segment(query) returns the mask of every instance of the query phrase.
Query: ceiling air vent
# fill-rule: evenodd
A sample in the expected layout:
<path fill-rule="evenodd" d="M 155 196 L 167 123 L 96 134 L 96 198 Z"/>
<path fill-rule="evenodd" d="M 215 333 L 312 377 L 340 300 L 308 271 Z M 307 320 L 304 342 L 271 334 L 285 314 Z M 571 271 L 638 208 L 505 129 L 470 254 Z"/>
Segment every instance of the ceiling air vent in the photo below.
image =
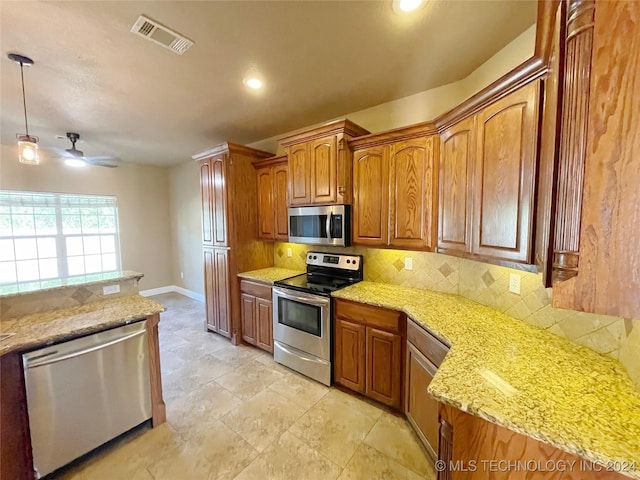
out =
<path fill-rule="evenodd" d="M 143 15 L 141 15 L 136 21 L 131 30 L 131 32 L 156 43 L 178 54 L 182 55 L 188 48 L 192 46 L 194 42 L 174 31 Z"/>

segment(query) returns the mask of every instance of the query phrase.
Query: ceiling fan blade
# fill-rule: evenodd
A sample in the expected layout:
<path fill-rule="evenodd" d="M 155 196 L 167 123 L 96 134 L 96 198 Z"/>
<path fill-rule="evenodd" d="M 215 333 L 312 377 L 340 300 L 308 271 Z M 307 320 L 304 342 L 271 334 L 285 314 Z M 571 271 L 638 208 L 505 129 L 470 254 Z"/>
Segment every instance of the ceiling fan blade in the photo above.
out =
<path fill-rule="evenodd" d="M 65 149 L 54 147 L 44 147 L 43 150 L 46 154 L 52 157 L 55 157 L 63 159 L 72 158 L 76 158 L 76 157 L 72 155 Z"/>
<path fill-rule="evenodd" d="M 66 151 L 66 152 L 74 157 L 78 158 L 82 158 L 84 155 L 85 154 L 81 151 L 77 149 L 73 148 L 69 149 L 64 150 Z"/>
<path fill-rule="evenodd" d="M 93 165 L 111 168 L 115 168 L 119 166 L 120 158 L 113 156 L 90 156 L 88 157 L 82 157 L 86 162 Z"/>

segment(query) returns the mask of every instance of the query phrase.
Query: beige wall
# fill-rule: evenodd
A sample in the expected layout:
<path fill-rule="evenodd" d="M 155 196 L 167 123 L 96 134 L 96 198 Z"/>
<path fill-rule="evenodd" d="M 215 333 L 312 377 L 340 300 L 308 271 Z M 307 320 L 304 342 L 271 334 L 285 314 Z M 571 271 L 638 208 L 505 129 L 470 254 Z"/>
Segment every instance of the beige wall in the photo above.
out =
<path fill-rule="evenodd" d="M 58 160 L 45 160 L 40 166 L 29 166 L 18 163 L 15 146 L 2 145 L 0 152 L 0 189 L 89 194 L 113 195 L 117 197 L 119 218 L 122 269 L 143 272 L 145 276 L 140 283 L 141 290 L 168 285 L 171 279 L 171 249 L 169 205 L 169 177 L 167 168 L 126 164 L 114 169 L 101 167 L 89 167 L 78 169 L 67 167 Z"/>
<path fill-rule="evenodd" d="M 385 103 L 362 110 L 344 115 L 338 118 L 348 118 L 367 129 L 373 133 L 388 130 L 431 120 L 451 109 L 470 97 L 531 57 L 534 53 L 535 41 L 535 25 L 533 25 L 462 80 Z M 284 132 L 282 134 L 252 143 L 248 146 L 284 155 L 284 149 L 278 145 L 277 138 L 284 136 Z"/>
<path fill-rule="evenodd" d="M 202 248 L 200 184 L 198 163 L 190 160 L 169 169 L 172 251 L 172 284 L 179 286 L 200 294 L 204 294 Z"/>

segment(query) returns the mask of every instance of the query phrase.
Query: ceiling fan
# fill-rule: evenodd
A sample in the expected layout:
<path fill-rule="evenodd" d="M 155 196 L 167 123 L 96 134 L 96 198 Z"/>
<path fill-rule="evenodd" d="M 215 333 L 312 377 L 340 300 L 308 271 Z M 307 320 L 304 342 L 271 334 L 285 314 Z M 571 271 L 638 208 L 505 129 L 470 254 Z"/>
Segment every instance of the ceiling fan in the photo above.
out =
<path fill-rule="evenodd" d="M 66 165 L 74 167 L 80 167 L 88 164 L 105 167 L 113 168 L 118 167 L 120 160 L 117 156 L 110 155 L 96 156 L 85 156 L 83 151 L 76 148 L 76 142 L 78 142 L 80 138 L 80 134 L 73 132 L 67 132 L 66 135 L 67 139 L 71 142 L 72 147 L 64 150 L 60 149 L 56 149 L 56 150 L 60 157 L 64 160 Z"/>

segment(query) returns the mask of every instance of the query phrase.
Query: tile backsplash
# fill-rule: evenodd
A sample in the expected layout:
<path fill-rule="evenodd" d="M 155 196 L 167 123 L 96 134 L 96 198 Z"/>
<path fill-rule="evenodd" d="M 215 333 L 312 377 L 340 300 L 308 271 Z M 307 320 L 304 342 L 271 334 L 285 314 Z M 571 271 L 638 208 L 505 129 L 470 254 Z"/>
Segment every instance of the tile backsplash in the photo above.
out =
<path fill-rule="evenodd" d="M 306 254 L 308 250 L 361 254 L 364 258 L 364 280 L 414 287 L 458 294 L 493 308 L 511 316 L 541 327 L 577 343 L 587 346 L 598 352 L 621 360 L 640 390 L 640 321 L 554 308 L 550 305 L 552 289 L 542 286 L 541 275 L 434 253 L 355 247 L 337 249 L 288 243 L 276 243 L 274 250 L 274 266 L 304 270 Z M 509 277 L 512 272 L 521 276 L 520 295 L 509 292 Z M 413 270 L 404 269 L 405 258 L 412 258 Z M 287 256 L 287 248 L 291 249 L 292 257 Z"/>

